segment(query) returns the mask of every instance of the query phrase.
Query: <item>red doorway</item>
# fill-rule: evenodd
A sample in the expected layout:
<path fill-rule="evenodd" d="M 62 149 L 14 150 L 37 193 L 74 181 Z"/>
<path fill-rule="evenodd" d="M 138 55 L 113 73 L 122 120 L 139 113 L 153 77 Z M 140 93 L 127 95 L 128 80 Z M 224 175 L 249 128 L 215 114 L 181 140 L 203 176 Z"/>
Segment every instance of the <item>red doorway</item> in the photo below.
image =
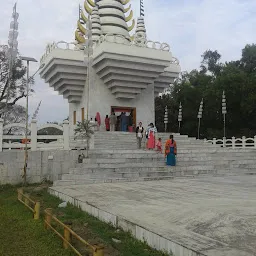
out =
<path fill-rule="evenodd" d="M 128 107 L 112 106 L 111 107 L 111 113 L 113 112 L 117 115 L 118 119 L 117 125 L 116 127 L 116 131 L 121 131 L 121 127 L 120 116 L 122 112 L 126 113 L 127 116 L 131 115 L 131 121 L 132 123 L 128 125 L 133 127 L 133 130 L 135 126 L 136 128 L 136 108 Z M 128 131 L 128 128 L 127 129 Z"/>

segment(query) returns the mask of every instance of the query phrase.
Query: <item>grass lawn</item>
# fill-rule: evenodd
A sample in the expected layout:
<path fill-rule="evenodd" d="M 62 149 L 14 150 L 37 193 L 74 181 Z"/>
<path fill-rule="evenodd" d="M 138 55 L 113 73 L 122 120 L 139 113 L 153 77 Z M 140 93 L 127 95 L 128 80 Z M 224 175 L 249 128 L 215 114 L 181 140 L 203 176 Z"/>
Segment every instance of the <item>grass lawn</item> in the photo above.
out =
<path fill-rule="evenodd" d="M 43 221 L 34 221 L 29 210 L 24 207 L 17 199 L 16 187 L 0 187 L 0 255 L 8 256 L 11 255 L 34 255 L 32 256 L 41 255 L 74 255 L 72 252 L 62 249 L 62 242 L 53 232 L 44 230 Z M 38 187 L 33 186 L 26 188 L 26 192 L 30 193 L 32 200 L 40 200 L 42 209 L 48 208 L 52 208 L 55 215 L 62 221 L 72 223 L 72 229 L 83 238 L 91 244 L 99 244 L 104 246 L 104 256 L 166 256 L 166 254 L 152 249 L 145 244 L 140 242 L 132 237 L 129 233 L 117 229 L 91 216 L 77 208 L 68 204 L 67 208 L 58 208 L 58 204 L 62 202 L 57 198 L 48 194 L 46 188 L 40 186 Z M 81 244 L 77 242 L 73 238 L 72 242 L 77 249 L 85 256 L 90 255 Z M 113 241 L 113 238 L 119 241 Z"/>
<path fill-rule="evenodd" d="M 0 187 L 0 256 L 54 256 L 59 255 L 68 256 L 75 255 L 73 252 L 67 251 L 62 248 L 61 240 L 52 233 L 45 230 L 42 220 L 38 221 L 33 220 L 31 212 L 23 205 L 17 201 L 17 197 L 16 188 L 4 186 L 5 187 Z"/>

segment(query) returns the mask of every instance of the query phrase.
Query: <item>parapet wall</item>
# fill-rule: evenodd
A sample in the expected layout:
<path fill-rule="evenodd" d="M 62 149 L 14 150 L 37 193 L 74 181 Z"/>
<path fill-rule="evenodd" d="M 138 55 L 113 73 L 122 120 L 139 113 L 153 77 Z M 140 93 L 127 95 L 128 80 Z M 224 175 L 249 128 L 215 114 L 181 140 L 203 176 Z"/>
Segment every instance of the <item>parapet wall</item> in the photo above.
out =
<path fill-rule="evenodd" d="M 74 150 L 53 150 L 51 151 L 37 151 L 29 152 L 28 166 L 27 173 L 27 181 L 30 183 L 38 183 L 44 180 L 54 181 L 60 179 L 62 173 L 68 173 L 69 169 L 75 167 L 80 151 Z M 0 185 L 7 184 L 18 184 L 23 181 L 22 177 L 24 164 L 24 151 L 7 151 L 5 152 L 0 152 Z"/>

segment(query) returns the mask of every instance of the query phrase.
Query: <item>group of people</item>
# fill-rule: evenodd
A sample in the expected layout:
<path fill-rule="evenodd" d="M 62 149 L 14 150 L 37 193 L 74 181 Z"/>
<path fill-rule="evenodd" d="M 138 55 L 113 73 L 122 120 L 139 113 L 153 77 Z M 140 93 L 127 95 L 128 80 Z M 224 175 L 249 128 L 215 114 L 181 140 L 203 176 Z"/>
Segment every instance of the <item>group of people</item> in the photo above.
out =
<path fill-rule="evenodd" d="M 156 137 L 157 129 L 154 125 L 153 123 L 150 123 L 145 131 L 143 127 L 141 122 L 140 122 L 136 129 L 136 133 L 137 143 L 138 148 L 141 149 L 142 145 L 142 141 L 145 134 L 146 140 L 146 147 L 148 150 L 152 150 L 156 149 L 157 153 L 162 153 L 162 141 L 160 137 L 156 142 Z M 176 142 L 173 137 L 173 135 L 170 135 L 169 139 L 166 141 L 164 151 L 166 159 L 166 164 L 170 166 L 174 166 L 176 165 L 176 161 L 177 147 Z"/>
<path fill-rule="evenodd" d="M 108 115 L 106 115 L 105 120 L 105 125 L 106 131 L 114 131 L 118 130 L 123 131 L 127 131 L 129 126 L 132 126 L 133 119 L 132 116 L 132 112 L 127 116 L 125 112 L 120 112 L 122 113 L 118 116 L 115 115 L 115 112 L 112 112 L 110 116 Z"/>

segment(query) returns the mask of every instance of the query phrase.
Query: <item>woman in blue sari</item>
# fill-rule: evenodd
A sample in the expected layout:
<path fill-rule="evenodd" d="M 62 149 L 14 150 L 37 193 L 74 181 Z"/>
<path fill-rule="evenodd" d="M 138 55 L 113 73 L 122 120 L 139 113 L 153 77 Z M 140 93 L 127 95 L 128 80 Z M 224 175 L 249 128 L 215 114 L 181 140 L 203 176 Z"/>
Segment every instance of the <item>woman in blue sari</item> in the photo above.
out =
<path fill-rule="evenodd" d="M 177 147 L 176 142 L 173 138 L 173 135 L 170 135 L 170 139 L 167 140 L 165 144 L 165 150 L 166 164 L 169 166 L 176 166 L 176 161 Z"/>

